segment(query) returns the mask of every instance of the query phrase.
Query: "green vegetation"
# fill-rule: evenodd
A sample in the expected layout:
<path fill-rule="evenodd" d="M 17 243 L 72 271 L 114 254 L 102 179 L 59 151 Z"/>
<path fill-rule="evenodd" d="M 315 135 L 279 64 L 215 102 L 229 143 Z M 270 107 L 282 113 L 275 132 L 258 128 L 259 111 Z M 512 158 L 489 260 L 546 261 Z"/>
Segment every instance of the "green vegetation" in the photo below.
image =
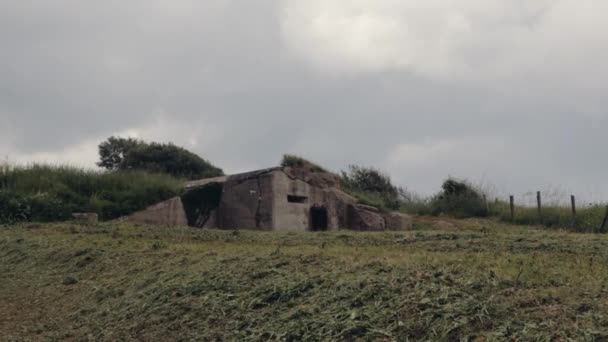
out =
<path fill-rule="evenodd" d="M 363 204 L 369 205 L 386 210 L 397 210 L 400 206 L 401 196 L 403 190 L 393 185 L 389 176 L 381 171 L 371 167 L 365 167 L 354 165 L 350 165 L 348 171 L 341 171 L 342 185 L 344 189 L 359 200 Z"/>
<path fill-rule="evenodd" d="M 223 171 L 219 168 L 213 165 L 208 161 L 185 149 L 172 144 L 148 143 L 136 139 L 111 137 L 99 145 L 99 151 L 100 161 L 97 166 L 103 167 L 109 170 L 141 170 L 156 173 L 165 173 L 180 178 L 184 178 L 192 180 L 197 179 L 209 178 L 223 175 Z"/>
<path fill-rule="evenodd" d="M 142 171 L 101 172 L 66 166 L 55 166 L 34 164 L 26 167 L 3 168 L 0 172 L 0 223 L 27 221 L 59 221 L 69 219 L 74 212 L 97 212 L 102 220 L 113 219 L 131 213 L 179 194 L 183 186 L 183 181 L 168 175 L 147 173 Z"/>
<path fill-rule="evenodd" d="M 594 206 L 583 208 L 579 208 L 575 219 L 573 219 L 571 208 L 555 206 L 543 206 L 540 218 L 536 207 L 515 206 L 514 224 L 525 225 L 542 225 L 555 228 L 563 228 L 579 232 L 594 232 L 598 234 L 604 217 L 606 213 L 606 206 L 602 205 L 594 205 Z M 505 222 L 511 222 L 510 204 L 503 201 L 494 201 L 489 204 L 491 215 L 496 217 Z"/>
<path fill-rule="evenodd" d="M 488 216 L 489 212 L 486 203 L 482 194 L 466 181 L 449 178 L 443 183 L 441 192 L 432 198 L 429 203 L 433 214 L 437 215 L 445 213 L 459 218 L 478 217 L 483 217 Z"/>
<path fill-rule="evenodd" d="M 317 164 L 299 156 L 287 154 L 285 154 L 281 162 L 281 167 L 287 167 L 303 169 L 310 172 L 316 173 L 316 172 L 320 173 L 324 173 L 329 172 L 324 168 Z"/>
<path fill-rule="evenodd" d="M 69 219 L 74 212 L 97 212 L 103 221 L 120 217 L 180 194 L 182 190 L 183 180 L 170 174 L 178 174 L 188 178 L 210 177 L 223 174 L 222 171 L 195 155 L 174 145 L 150 144 L 137 140 L 112 137 L 100 145 L 101 166 L 113 171 L 101 172 L 66 166 L 34 165 L 23 167 L 12 167 L 4 164 L 0 165 L 0 223 L 30 221 L 53 222 Z M 408 192 L 403 188 L 393 185 L 388 175 L 372 167 L 350 166 L 348 171 L 342 171 L 340 177 L 343 189 L 363 203 L 386 211 L 397 210 L 414 215 L 446 215 L 458 218 L 481 217 L 494 217 L 502 221 L 521 225 L 541 225 L 552 228 L 561 228 L 579 232 L 599 232 L 606 210 L 603 205 L 579 208 L 574 220 L 570 208 L 555 206 L 543 206 L 541 218 L 536 208 L 521 206 L 515 207 L 515 219 L 511 222 L 510 205 L 504 201 L 494 200 L 486 201 L 487 195 L 466 180 L 446 179 L 439 194 L 425 198 Z M 208 217 L 208 213 L 200 212 L 199 201 L 218 202 L 219 193 L 215 192 L 193 193 L 183 198 L 191 225 L 200 226 L 202 222 L 195 222 Z M 281 166 L 304 169 L 310 172 L 329 172 L 324 168 L 299 156 L 284 155 Z M 159 173 L 150 173 L 139 169 L 154 170 Z"/>
<path fill-rule="evenodd" d="M 506 223 L 511 223 L 519 225 L 538 225 L 556 229 L 565 229 L 576 232 L 603 233 L 608 232 L 608 226 L 603 232 L 599 231 L 607 211 L 605 205 L 596 205 L 577 209 L 576 219 L 572 216 L 571 208 L 554 205 L 543 205 L 540 217 L 537 207 L 515 206 L 514 221 L 511 220 L 510 203 L 496 199 L 487 201 L 487 195 L 465 180 L 458 180 L 450 178 L 442 186 L 442 191 L 434 196 L 426 198 L 403 192 L 400 198 L 400 211 L 416 215 L 432 215 L 436 216 L 447 215 L 458 218 L 487 217 L 492 217 Z"/>
<path fill-rule="evenodd" d="M 88 340 L 317 341 L 321 340 L 380 341 L 600 341 L 608 339 L 608 300 L 605 294 L 608 284 L 608 237 L 511 226 L 488 220 L 450 220 L 447 229 L 438 218 L 418 218 L 415 231 L 383 233 L 334 232 L 330 233 L 283 233 L 240 231 L 222 231 L 179 228 L 172 229 L 109 224 L 87 225 L 62 224 L 56 225 L 30 224 L 0 228 L 0 273 L 5 281 L 0 282 L 0 336 L 7 340 Z"/>
<path fill-rule="evenodd" d="M 97 164 L 98 166 L 112 171 L 119 170 L 127 153 L 139 145 L 144 144 L 141 140 L 133 138 L 124 138 L 112 136 L 100 144 L 98 148 L 100 160 Z"/>

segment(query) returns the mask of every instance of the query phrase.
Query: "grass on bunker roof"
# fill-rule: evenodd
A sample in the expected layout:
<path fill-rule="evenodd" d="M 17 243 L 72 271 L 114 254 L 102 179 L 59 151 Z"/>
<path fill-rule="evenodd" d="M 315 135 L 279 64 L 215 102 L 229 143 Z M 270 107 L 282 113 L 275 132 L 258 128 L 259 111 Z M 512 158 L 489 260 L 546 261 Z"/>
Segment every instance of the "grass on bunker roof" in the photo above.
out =
<path fill-rule="evenodd" d="M 457 220 L 418 218 L 414 232 L 367 233 L 343 231 L 328 233 L 290 233 L 204 230 L 123 225 L 30 224 L 0 228 L 0 335 L 9 340 L 161 340 L 165 341 L 198 340 L 222 341 L 229 340 L 381 340 L 472 340 L 606 340 L 608 336 L 608 295 L 608 238 L 603 235 L 579 234 L 511 226 L 487 220 Z"/>

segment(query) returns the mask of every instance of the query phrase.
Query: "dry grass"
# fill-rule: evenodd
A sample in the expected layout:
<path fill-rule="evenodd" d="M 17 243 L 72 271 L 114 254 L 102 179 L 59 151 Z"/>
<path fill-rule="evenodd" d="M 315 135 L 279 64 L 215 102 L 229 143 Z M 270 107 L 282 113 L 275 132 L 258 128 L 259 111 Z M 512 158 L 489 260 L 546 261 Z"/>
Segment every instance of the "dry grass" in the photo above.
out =
<path fill-rule="evenodd" d="M 110 340 L 285 340 L 289 341 L 344 340 L 471 340 L 605 340 L 608 336 L 607 296 L 608 274 L 608 238 L 602 235 L 578 234 L 511 226 L 485 220 L 439 222 L 435 219 L 418 219 L 415 231 L 394 233 L 281 233 L 158 228 L 108 224 L 85 226 L 68 224 L 15 226 L 0 229 L 0 335 L 10 340 L 72 340 L 87 339 Z"/>

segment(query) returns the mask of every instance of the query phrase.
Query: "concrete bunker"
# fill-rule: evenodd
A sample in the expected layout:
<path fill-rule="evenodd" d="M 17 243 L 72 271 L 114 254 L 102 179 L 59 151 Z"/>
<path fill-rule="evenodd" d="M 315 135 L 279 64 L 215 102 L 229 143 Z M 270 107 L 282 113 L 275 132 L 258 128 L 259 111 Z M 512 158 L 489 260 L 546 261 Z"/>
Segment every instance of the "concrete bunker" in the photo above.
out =
<path fill-rule="evenodd" d="M 360 205 L 356 199 L 340 189 L 340 179 L 337 175 L 325 172 L 313 172 L 296 168 L 280 167 L 266 169 L 234 175 L 194 181 L 187 184 L 183 195 L 134 214 L 126 218 L 131 221 L 172 225 L 186 225 L 201 228 L 238 229 L 250 229 L 284 231 L 331 231 L 343 228 L 359 230 L 403 230 L 411 228 L 411 219 L 407 214 L 382 212 L 376 208 Z M 168 210 L 166 214 L 172 216 L 167 219 L 163 218 L 164 208 Z"/>

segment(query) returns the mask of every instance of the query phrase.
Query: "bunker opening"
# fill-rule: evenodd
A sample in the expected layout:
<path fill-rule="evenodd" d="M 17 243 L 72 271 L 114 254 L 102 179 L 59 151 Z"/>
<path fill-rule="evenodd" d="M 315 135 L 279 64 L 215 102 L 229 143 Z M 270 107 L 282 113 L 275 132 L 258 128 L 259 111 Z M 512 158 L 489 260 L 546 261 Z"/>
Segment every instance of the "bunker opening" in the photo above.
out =
<path fill-rule="evenodd" d="M 327 208 L 321 206 L 312 206 L 310 210 L 310 231 L 327 231 L 329 226 L 328 217 L 328 213 Z"/>
<path fill-rule="evenodd" d="M 200 228 L 204 227 L 213 217 L 214 213 L 218 207 L 220 202 L 223 190 L 222 184 L 218 183 L 211 183 L 206 186 L 188 191 L 182 196 L 182 200 L 189 226 Z"/>
<path fill-rule="evenodd" d="M 307 203 L 308 201 L 308 197 L 305 196 L 289 195 L 287 197 L 288 202 L 291 203 Z"/>

